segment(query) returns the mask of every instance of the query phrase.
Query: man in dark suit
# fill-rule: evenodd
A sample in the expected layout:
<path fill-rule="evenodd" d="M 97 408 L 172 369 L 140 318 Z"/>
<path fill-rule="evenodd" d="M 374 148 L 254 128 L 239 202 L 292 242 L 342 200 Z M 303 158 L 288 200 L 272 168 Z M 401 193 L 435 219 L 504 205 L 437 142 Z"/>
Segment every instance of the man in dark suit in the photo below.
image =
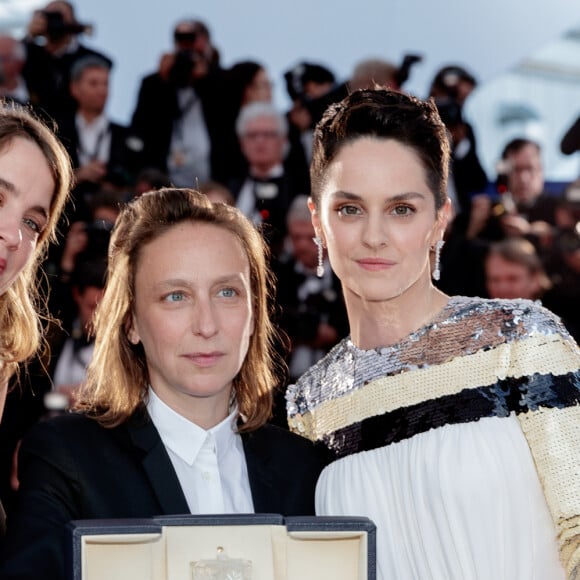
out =
<path fill-rule="evenodd" d="M 219 54 L 211 43 L 209 29 L 201 21 L 181 20 L 174 29 L 174 51 L 162 56 L 158 70 L 142 79 L 135 109 L 132 118 L 131 128 L 143 141 L 142 163 L 144 167 L 153 167 L 169 174 L 172 184 L 183 187 L 195 187 L 211 178 L 222 181 L 227 173 L 228 159 L 224 157 L 220 146 L 224 137 L 223 72 L 219 65 Z"/>
<path fill-rule="evenodd" d="M 315 234 L 308 207 L 308 197 L 302 195 L 295 198 L 289 208 L 287 218 L 288 233 L 283 254 L 271 264 L 277 281 L 275 302 L 278 306 L 279 315 L 275 321 L 289 339 L 288 352 L 286 358 L 288 369 L 288 382 L 293 383 L 307 370 L 316 363 L 336 344 L 348 334 L 349 328 L 340 282 L 332 271 L 324 250 L 320 255 L 314 240 Z M 287 428 L 287 415 L 283 389 L 276 393 L 274 408 L 274 422 Z"/>
<path fill-rule="evenodd" d="M 471 210 L 472 196 L 486 192 L 488 183 L 488 179 L 479 159 L 475 136 L 471 125 L 464 120 L 461 103 L 448 97 L 436 97 L 435 102 L 442 120 L 449 132 L 451 151 L 451 175 L 449 185 L 450 189 L 449 194 L 452 199 L 457 216 L 454 227 L 460 227 L 464 230 L 467 226 Z"/>
<path fill-rule="evenodd" d="M 134 179 L 139 165 L 139 155 L 143 145 L 139 139 L 131 134 L 128 128 L 110 120 L 106 113 L 106 106 L 108 97 L 110 68 L 108 63 L 102 59 L 94 56 L 87 56 L 77 61 L 72 67 L 70 89 L 76 103 L 76 110 L 58 119 L 58 135 L 71 157 L 77 182 L 73 195 L 76 207 L 75 212 L 81 219 L 91 196 L 99 189 L 105 186 L 111 188 L 128 186 Z"/>
<path fill-rule="evenodd" d="M 56 119 L 68 114 L 75 110 L 75 102 L 69 90 L 70 71 L 76 61 L 87 56 L 96 56 L 106 61 L 111 68 L 113 62 L 103 54 L 79 42 L 79 35 L 91 28 L 77 21 L 73 5 L 68 1 L 56 0 L 48 3 L 43 10 L 35 11 L 29 24 L 24 43 L 26 47 L 26 62 L 22 74 L 28 86 L 31 103 L 49 118 Z"/>
<path fill-rule="evenodd" d="M 247 176 L 230 182 L 229 186 L 236 199 L 236 206 L 257 225 L 263 228 L 273 254 L 277 255 L 281 250 L 286 231 L 286 218 L 288 209 L 296 195 L 309 193 L 308 175 L 288 165 L 288 123 L 286 117 L 278 112 L 271 104 L 256 102 L 242 108 L 237 121 L 236 130 L 241 145 L 241 149 L 248 165 Z"/>

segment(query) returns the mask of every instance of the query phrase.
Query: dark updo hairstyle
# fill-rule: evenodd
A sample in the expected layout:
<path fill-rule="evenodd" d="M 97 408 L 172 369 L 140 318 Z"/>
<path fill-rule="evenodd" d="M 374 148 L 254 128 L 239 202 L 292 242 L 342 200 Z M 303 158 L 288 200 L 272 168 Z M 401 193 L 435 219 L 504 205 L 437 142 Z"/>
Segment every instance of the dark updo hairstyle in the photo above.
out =
<path fill-rule="evenodd" d="M 355 91 L 340 102 L 330 106 L 316 127 L 314 134 L 312 160 L 310 169 L 311 181 L 311 196 L 317 207 L 328 168 L 343 147 L 361 138 L 392 139 L 412 149 L 420 160 L 424 168 L 427 183 L 434 195 L 436 209 L 443 207 L 447 198 L 447 185 L 450 150 L 446 129 L 432 100 L 424 101 L 397 91 L 376 88 Z"/>

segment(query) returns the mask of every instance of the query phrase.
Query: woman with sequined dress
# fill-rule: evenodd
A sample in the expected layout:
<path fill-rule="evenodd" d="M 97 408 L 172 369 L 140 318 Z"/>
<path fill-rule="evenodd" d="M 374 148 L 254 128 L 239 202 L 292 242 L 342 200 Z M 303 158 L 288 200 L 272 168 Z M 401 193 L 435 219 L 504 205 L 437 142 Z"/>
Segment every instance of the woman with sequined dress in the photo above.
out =
<path fill-rule="evenodd" d="M 341 281 L 350 324 L 350 335 L 288 389 L 287 402 L 290 428 L 314 441 L 323 441 L 338 458 L 324 469 L 317 483 L 316 508 L 319 515 L 365 515 L 377 524 L 377 570 L 379 579 L 514 580 L 580 578 L 580 350 L 556 316 L 528 300 L 491 300 L 443 295 L 430 280 L 439 276 L 439 252 L 451 211 L 447 193 L 449 150 L 446 133 L 433 104 L 389 90 L 359 90 L 328 110 L 314 133 L 311 212 L 318 240 L 327 249 L 332 268 Z"/>

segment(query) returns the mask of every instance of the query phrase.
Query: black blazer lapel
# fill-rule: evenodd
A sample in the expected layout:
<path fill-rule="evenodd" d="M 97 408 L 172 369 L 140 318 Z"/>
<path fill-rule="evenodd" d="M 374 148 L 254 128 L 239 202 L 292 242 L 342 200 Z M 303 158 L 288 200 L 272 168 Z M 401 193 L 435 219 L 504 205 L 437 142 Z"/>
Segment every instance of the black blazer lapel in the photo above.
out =
<path fill-rule="evenodd" d="M 135 446 L 143 451 L 142 464 L 161 507 L 161 513 L 166 515 L 173 514 L 182 514 L 189 513 L 189 508 L 173 466 L 157 430 L 146 412 L 133 417 L 127 422 L 127 428 L 132 441 Z"/>
<path fill-rule="evenodd" d="M 280 489 L 274 484 L 271 446 L 267 444 L 267 438 L 263 428 L 248 434 L 243 434 L 242 438 L 248 471 L 250 485 L 255 513 L 279 513 L 281 508 Z"/>

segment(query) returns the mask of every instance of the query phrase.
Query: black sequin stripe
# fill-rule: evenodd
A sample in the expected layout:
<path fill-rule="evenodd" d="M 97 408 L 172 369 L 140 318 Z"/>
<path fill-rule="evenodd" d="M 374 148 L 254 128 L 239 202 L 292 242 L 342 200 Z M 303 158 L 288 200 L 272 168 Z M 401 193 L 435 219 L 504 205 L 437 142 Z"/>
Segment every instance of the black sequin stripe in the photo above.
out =
<path fill-rule="evenodd" d="M 559 376 L 547 375 L 534 375 L 521 378 L 508 378 L 498 381 L 494 385 L 472 389 L 467 389 L 457 394 L 444 396 L 363 420 L 324 437 L 325 443 L 341 457 L 382 447 L 447 424 L 456 424 L 472 422 L 485 417 L 507 417 L 511 412 L 522 413 L 535 410 L 539 407 L 552 408 L 562 408 L 580 404 L 580 371 Z"/>

